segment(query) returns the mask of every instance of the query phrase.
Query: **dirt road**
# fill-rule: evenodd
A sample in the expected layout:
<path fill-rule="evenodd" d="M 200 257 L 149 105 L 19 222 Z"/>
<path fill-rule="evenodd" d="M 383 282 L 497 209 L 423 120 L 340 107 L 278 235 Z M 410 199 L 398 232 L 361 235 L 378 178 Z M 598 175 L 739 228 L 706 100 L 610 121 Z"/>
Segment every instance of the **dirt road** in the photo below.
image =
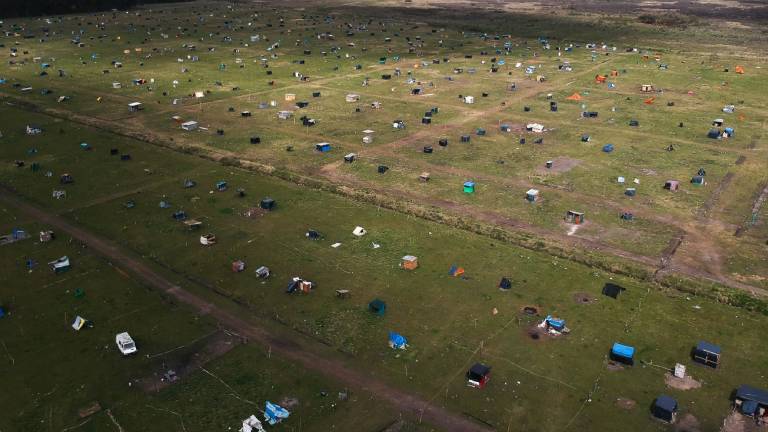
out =
<path fill-rule="evenodd" d="M 0 203 L 13 207 L 29 217 L 47 225 L 59 233 L 64 233 L 86 244 L 90 250 L 101 255 L 118 267 L 126 271 L 138 280 L 217 320 L 225 327 L 249 339 L 264 345 L 276 354 L 354 389 L 364 390 L 389 403 L 398 411 L 426 422 L 448 432 L 491 431 L 488 427 L 475 422 L 464 416 L 450 412 L 419 397 L 393 387 L 371 376 L 365 372 L 353 369 L 340 360 L 332 356 L 327 347 L 299 336 L 291 340 L 278 337 L 251 321 L 240 317 L 174 284 L 139 259 L 124 251 L 114 242 L 72 224 L 60 217 L 25 202 L 11 190 L 0 186 Z"/>

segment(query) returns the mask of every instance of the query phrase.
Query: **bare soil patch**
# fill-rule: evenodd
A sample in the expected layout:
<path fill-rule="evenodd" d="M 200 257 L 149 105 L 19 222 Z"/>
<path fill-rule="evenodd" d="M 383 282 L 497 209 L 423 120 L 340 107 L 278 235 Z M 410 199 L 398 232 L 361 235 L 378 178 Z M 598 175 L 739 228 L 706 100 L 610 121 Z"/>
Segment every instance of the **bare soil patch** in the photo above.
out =
<path fill-rule="evenodd" d="M 622 409 L 629 410 L 634 409 L 637 404 L 637 402 L 631 399 L 620 397 L 616 399 L 615 405 L 618 407 Z"/>
<path fill-rule="evenodd" d="M 574 301 L 579 304 L 590 304 L 596 301 L 597 300 L 595 297 L 588 293 L 582 292 L 578 292 L 573 295 L 573 297 Z"/>
<path fill-rule="evenodd" d="M 726 417 L 720 430 L 720 432 L 764 432 L 768 429 L 757 425 L 754 420 L 743 415 L 734 410 Z"/>
<path fill-rule="evenodd" d="M 607 364 L 607 369 L 610 371 L 620 371 L 625 369 L 625 365 L 621 364 L 621 363 L 613 361 L 614 360 L 609 360 Z"/>
<path fill-rule="evenodd" d="M 582 161 L 578 159 L 574 159 L 566 157 L 561 157 L 559 156 L 550 160 L 552 160 L 553 164 L 552 168 L 546 168 L 545 166 L 541 166 L 536 169 L 535 174 L 540 175 L 550 175 L 564 173 L 569 171 L 575 167 L 582 163 Z"/>
<path fill-rule="evenodd" d="M 692 377 L 687 375 L 683 378 L 678 378 L 668 372 L 665 376 L 665 382 L 668 387 L 673 388 L 679 390 L 687 390 L 699 388 L 701 387 L 701 383 Z"/>
<path fill-rule="evenodd" d="M 701 432 L 700 424 L 697 418 L 690 413 L 686 413 L 686 414 L 679 418 L 675 426 L 674 430 L 678 432 Z"/>

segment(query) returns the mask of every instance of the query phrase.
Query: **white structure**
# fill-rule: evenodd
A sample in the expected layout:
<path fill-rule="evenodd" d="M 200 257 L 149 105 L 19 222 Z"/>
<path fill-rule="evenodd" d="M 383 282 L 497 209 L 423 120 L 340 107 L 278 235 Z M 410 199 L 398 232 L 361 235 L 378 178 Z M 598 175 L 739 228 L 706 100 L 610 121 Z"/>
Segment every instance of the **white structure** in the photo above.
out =
<path fill-rule="evenodd" d="M 121 353 L 126 356 L 137 352 L 137 348 L 135 343 L 131 337 L 126 331 L 121 333 L 117 334 L 115 338 L 116 344 Z"/>
<path fill-rule="evenodd" d="M 278 118 L 284 120 L 291 118 L 293 113 L 290 111 L 279 111 L 278 114 Z"/>
<path fill-rule="evenodd" d="M 181 128 L 186 131 L 193 131 L 197 129 L 198 127 L 198 122 L 194 121 L 188 121 L 181 124 Z"/>
<path fill-rule="evenodd" d="M 542 133 L 544 130 L 544 126 L 540 124 L 536 123 L 534 123 L 526 125 L 526 129 L 529 131 L 537 133 Z"/>
<path fill-rule="evenodd" d="M 474 97 L 472 96 L 465 96 L 464 99 L 464 103 L 469 104 L 473 104 L 474 102 Z"/>
<path fill-rule="evenodd" d="M 131 112 L 137 112 L 143 109 L 142 103 L 138 102 L 133 102 L 128 104 L 129 110 Z"/>
<path fill-rule="evenodd" d="M 360 100 L 360 96 L 356 94 L 347 94 L 345 98 L 346 102 L 357 102 Z"/>
<path fill-rule="evenodd" d="M 367 234 L 367 230 L 364 228 L 360 226 L 357 226 L 353 231 L 353 235 L 358 236 L 356 237 L 361 237 Z"/>
<path fill-rule="evenodd" d="M 200 241 L 201 245 L 207 246 L 216 244 L 216 239 L 215 235 L 211 234 L 205 234 L 200 237 Z"/>

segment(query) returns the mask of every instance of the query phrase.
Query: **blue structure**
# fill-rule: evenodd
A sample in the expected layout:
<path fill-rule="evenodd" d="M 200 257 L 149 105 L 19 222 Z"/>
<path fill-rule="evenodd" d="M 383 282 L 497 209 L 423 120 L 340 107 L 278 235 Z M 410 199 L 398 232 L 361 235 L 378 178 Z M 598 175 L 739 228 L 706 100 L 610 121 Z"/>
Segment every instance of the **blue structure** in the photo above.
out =
<path fill-rule="evenodd" d="M 219 191 L 223 191 L 227 190 L 228 186 L 227 182 L 225 181 L 218 181 L 216 184 L 216 189 Z"/>
<path fill-rule="evenodd" d="M 6 314 L 5 309 L 2 307 L 0 307 L 0 318 L 3 318 Z"/>
<path fill-rule="evenodd" d="M 466 193 L 470 194 L 474 193 L 475 189 L 475 183 L 472 181 L 466 181 L 463 185 L 463 191 Z"/>
<path fill-rule="evenodd" d="M 660 395 L 654 402 L 651 410 L 654 417 L 663 421 L 670 423 L 674 421 L 678 406 L 676 400 L 669 396 L 665 395 Z"/>
<path fill-rule="evenodd" d="M 614 149 L 614 148 L 613 144 L 607 144 L 602 147 L 602 151 L 608 153 L 612 152 Z"/>
<path fill-rule="evenodd" d="M 630 346 L 624 345 L 620 343 L 614 343 L 611 350 L 610 354 L 610 358 L 615 361 L 630 365 L 634 365 L 634 358 L 635 348 Z"/>
<path fill-rule="evenodd" d="M 741 385 L 737 390 L 735 396 L 736 403 L 741 405 L 740 410 L 742 414 L 753 416 L 758 415 L 760 407 L 768 408 L 768 391 L 756 388 L 746 385 Z"/>
<path fill-rule="evenodd" d="M 548 315 L 545 319 L 547 326 L 552 328 L 556 330 L 557 331 L 562 331 L 565 327 L 565 320 L 556 318 L 554 318 L 550 315 Z"/>
<path fill-rule="evenodd" d="M 284 408 L 276 404 L 271 403 L 270 401 L 266 401 L 265 406 L 264 415 L 265 419 L 270 425 L 274 425 L 289 417 L 290 412 Z"/>
<path fill-rule="evenodd" d="M 320 152 L 322 153 L 329 152 L 331 149 L 331 145 L 328 143 L 320 143 L 315 145 L 315 150 Z"/>
<path fill-rule="evenodd" d="M 724 133 L 725 133 L 730 137 L 734 135 L 735 131 L 732 127 L 728 127 L 724 128 Z"/>
<path fill-rule="evenodd" d="M 717 129 L 713 128 L 709 130 L 708 135 L 707 133 L 708 138 L 715 139 L 721 138 L 720 137 L 720 131 Z"/>
<path fill-rule="evenodd" d="M 693 360 L 702 364 L 715 368 L 719 365 L 721 352 L 721 348 L 713 344 L 703 341 L 699 341 L 693 351 Z"/>
<path fill-rule="evenodd" d="M 407 345 L 407 339 L 403 336 L 395 332 L 389 331 L 389 344 L 391 348 L 396 349 L 405 349 Z"/>
<path fill-rule="evenodd" d="M 369 311 L 379 316 L 383 316 L 385 314 L 387 306 L 383 300 L 375 299 L 369 303 L 368 306 Z"/>

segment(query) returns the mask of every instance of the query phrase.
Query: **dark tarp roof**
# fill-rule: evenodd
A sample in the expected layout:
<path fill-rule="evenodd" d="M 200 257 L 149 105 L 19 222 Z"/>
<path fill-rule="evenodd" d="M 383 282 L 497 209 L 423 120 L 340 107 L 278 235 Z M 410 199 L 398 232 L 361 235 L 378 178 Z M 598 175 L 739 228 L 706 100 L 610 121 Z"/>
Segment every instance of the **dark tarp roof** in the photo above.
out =
<path fill-rule="evenodd" d="M 721 348 L 717 346 L 710 343 L 704 341 L 700 341 L 696 346 L 696 350 L 698 351 L 702 351 L 716 354 L 720 354 L 721 352 Z"/>
<path fill-rule="evenodd" d="M 736 398 L 744 400 L 749 400 L 757 402 L 762 405 L 768 406 L 768 391 L 760 389 L 746 385 L 741 385 L 737 390 L 736 394 Z"/>

